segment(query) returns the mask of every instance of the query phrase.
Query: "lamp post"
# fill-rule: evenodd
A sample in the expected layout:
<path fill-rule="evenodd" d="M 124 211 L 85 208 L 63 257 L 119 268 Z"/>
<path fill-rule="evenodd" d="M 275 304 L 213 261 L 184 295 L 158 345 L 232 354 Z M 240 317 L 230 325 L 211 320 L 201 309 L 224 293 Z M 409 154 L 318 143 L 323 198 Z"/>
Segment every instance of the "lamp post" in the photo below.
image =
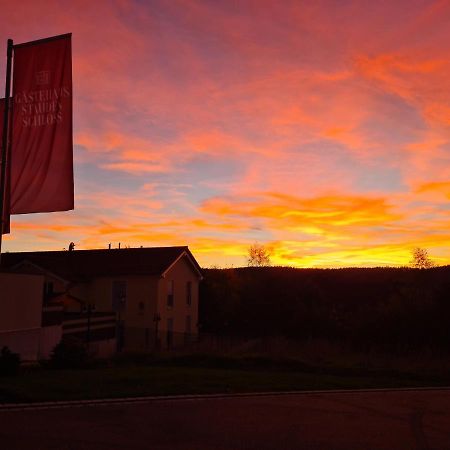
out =
<path fill-rule="evenodd" d="M 116 337 L 117 341 L 117 347 L 118 351 L 122 351 L 124 344 L 124 327 L 122 321 L 121 313 L 125 308 L 126 300 L 126 296 L 123 295 L 119 297 L 119 302 L 117 310 L 118 314 L 117 323 L 117 333 Z"/>
<path fill-rule="evenodd" d="M 158 349 L 159 345 L 158 334 L 158 325 L 161 320 L 161 317 L 159 312 L 155 312 L 153 319 L 153 320 L 155 323 L 155 349 Z"/>
<path fill-rule="evenodd" d="M 91 316 L 92 312 L 95 312 L 95 306 L 89 303 L 88 304 L 84 306 L 83 311 L 85 313 L 87 313 L 87 329 L 86 336 L 87 350 L 89 351 L 90 340 Z"/>

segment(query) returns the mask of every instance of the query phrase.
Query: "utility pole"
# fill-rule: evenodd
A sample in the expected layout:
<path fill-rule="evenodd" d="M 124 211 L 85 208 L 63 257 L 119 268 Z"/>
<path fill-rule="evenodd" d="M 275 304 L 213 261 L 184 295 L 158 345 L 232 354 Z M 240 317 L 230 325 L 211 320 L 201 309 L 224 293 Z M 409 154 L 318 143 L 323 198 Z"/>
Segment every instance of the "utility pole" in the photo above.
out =
<path fill-rule="evenodd" d="M 6 76 L 4 107 L 3 128 L 3 133 L 1 141 L 1 167 L 0 190 L 0 264 L 1 262 L 1 255 L 2 237 L 5 223 L 4 222 L 6 184 L 7 169 L 6 171 L 8 147 L 11 137 L 9 134 L 9 115 L 10 117 L 9 107 L 11 84 L 11 68 L 13 49 L 13 40 L 8 38 L 7 45 L 7 53 Z"/>

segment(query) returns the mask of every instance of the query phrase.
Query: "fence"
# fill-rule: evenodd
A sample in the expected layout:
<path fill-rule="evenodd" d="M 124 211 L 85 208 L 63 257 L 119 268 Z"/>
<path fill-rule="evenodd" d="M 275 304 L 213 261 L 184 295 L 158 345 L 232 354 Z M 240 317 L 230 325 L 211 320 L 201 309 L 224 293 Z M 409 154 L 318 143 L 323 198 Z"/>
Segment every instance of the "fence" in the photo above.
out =
<path fill-rule="evenodd" d="M 181 333 L 162 331 L 149 328 L 125 327 L 123 330 L 122 339 L 120 339 L 121 333 L 118 333 L 118 339 L 121 341 L 120 350 L 135 352 L 153 352 L 158 351 L 184 353 L 229 354 L 258 354 L 276 356 L 289 356 L 299 351 L 299 343 L 280 337 L 270 337 L 254 338 L 239 336 L 228 336 L 205 333 L 195 334 Z"/>
<path fill-rule="evenodd" d="M 89 311 L 85 313 L 65 313 L 63 324 L 63 335 L 76 337 L 87 344 L 89 352 L 99 357 L 108 357 L 115 353 L 117 347 L 116 338 L 116 319 L 114 313 L 94 312 Z"/>
<path fill-rule="evenodd" d="M 130 351 L 144 352 L 165 351 L 185 349 L 191 347 L 198 339 L 198 335 L 190 333 L 184 333 L 170 332 L 163 330 L 157 330 L 153 328 L 125 327 L 118 332 L 119 350 Z"/>

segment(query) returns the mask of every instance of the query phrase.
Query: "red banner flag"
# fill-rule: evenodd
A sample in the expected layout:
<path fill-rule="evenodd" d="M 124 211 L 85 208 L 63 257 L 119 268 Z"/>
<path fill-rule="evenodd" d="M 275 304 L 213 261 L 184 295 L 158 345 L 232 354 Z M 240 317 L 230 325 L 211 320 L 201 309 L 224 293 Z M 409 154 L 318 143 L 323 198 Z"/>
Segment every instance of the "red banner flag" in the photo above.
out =
<path fill-rule="evenodd" d="M 13 94 L 14 98 L 12 144 L 10 167 L 10 206 L 11 214 L 19 214 L 70 210 L 74 208 L 72 117 L 72 75 L 71 52 L 71 34 L 14 45 Z"/>
<path fill-rule="evenodd" d="M 10 219 L 9 196 L 9 166 L 7 162 L 6 169 L 6 179 L 5 183 L 3 211 L 3 221 L 2 234 L 8 234 L 10 231 Z M 5 105 L 4 102 L 4 98 L 0 98 L 0 148 L 2 144 L 4 117 L 4 109 Z M 1 177 L 2 172 L 1 169 L 1 157 L 0 160 L 0 182 L 2 182 Z M 8 162 L 8 154 L 5 161 Z"/>

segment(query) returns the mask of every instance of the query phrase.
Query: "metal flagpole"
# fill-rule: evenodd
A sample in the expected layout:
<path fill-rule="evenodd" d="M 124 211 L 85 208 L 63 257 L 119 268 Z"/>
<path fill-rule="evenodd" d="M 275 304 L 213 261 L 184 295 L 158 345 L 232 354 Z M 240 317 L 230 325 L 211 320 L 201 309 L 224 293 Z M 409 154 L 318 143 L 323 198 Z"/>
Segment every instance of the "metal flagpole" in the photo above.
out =
<path fill-rule="evenodd" d="M 6 175 L 7 173 L 6 169 L 8 145 L 9 123 L 9 107 L 11 83 L 11 69 L 13 46 L 13 39 L 8 39 L 7 44 L 7 53 L 6 76 L 5 94 L 4 107 L 3 128 L 1 160 L 0 198 L 0 264 L 1 262 L 1 252 L 3 228 L 4 225 L 3 220 L 5 201 Z"/>

